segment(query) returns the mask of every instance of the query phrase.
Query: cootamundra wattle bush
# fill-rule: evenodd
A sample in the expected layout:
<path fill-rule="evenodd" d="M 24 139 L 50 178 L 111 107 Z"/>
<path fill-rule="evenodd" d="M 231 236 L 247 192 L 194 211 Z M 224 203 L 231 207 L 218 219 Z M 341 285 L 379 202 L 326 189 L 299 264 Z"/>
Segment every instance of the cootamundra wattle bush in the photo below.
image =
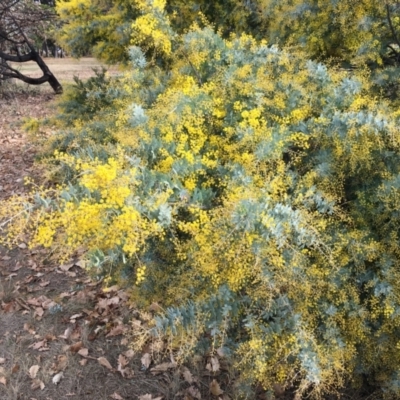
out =
<path fill-rule="evenodd" d="M 170 68 L 164 69 L 146 59 L 140 47 L 131 47 L 131 68 L 114 86 L 122 95 L 102 104 L 107 116 L 107 131 L 112 140 L 102 146 L 102 157 L 91 148 L 76 149 L 74 145 L 54 154 L 54 162 L 64 166 L 71 177 L 68 183 L 21 198 L 14 198 L 0 205 L 0 215 L 10 243 L 30 236 L 30 245 L 50 248 L 59 258 L 66 259 L 78 249 L 84 249 L 90 266 L 108 280 L 131 284 L 134 302 L 143 307 L 156 301 L 167 310 L 156 317 L 147 335 L 166 337 L 177 359 L 182 359 L 194 353 L 222 347 L 245 381 L 259 383 L 268 389 L 278 382 L 287 387 L 293 383 L 299 392 L 317 398 L 345 384 L 362 385 L 365 381 L 386 393 L 398 395 L 400 385 L 399 172 L 399 111 L 378 98 L 370 97 L 367 79 L 338 72 L 245 35 L 225 41 L 211 29 L 195 27 L 183 35 L 170 35 L 168 22 L 160 7 L 154 12 L 143 8 L 143 19 L 135 24 L 139 42 L 151 46 Z M 152 20 L 154 30 L 147 30 L 140 22 Z M 74 128 L 78 134 L 84 127 L 84 120 Z M 109 91 L 112 80 L 102 90 Z"/>
<path fill-rule="evenodd" d="M 384 63 L 398 65 L 399 57 L 400 11 L 398 1 L 394 0 L 381 1 L 377 0 L 280 0 L 216 0 L 211 2 L 206 0 L 65 0 L 57 2 L 57 11 L 65 24 L 60 31 L 59 38 L 72 54 L 82 56 L 90 51 L 97 57 L 109 63 L 124 62 L 128 61 L 128 46 L 137 33 L 131 23 L 142 16 L 142 10 L 148 6 L 160 9 L 167 13 L 173 29 L 178 32 L 186 32 L 192 23 L 206 18 L 226 38 L 232 33 L 245 33 L 268 40 L 270 44 L 290 45 L 306 53 L 308 58 L 319 59 L 328 59 L 333 58 L 337 61 L 360 66 L 367 64 L 374 68 Z M 148 30 L 154 29 L 154 20 L 146 19 Z"/>

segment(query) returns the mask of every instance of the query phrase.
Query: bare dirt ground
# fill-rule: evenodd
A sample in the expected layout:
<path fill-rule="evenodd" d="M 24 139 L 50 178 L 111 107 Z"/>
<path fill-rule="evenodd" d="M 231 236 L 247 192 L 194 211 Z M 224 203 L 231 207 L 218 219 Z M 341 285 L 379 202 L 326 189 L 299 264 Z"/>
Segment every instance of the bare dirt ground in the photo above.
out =
<path fill-rule="evenodd" d="M 24 242 L 16 248 L 11 250 L 0 246 L 0 400 L 57 400 L 82 399 L 151 400 L 224 398 L 210 394 L 210 388 L 201 383 L 186 369 L 180 369 L 172 362 L 164 363 L 158 370 L 147 348 L 137 354 L 129 348 L 129 341 L 124 335 L 131 326 L 131 318 L 136 312 L 128 303 L 129 293 L 116 287 L 105 290 L 99 282 L 90 279 L 78 258 L 65 266 L 46 261 L 46 254 L 40 251 L 28 249 Z M 43 86 L 38 90 L 19 90 L 0 98 L 0 202 L 13 195 L 23 194 L 25 190 L 23 180 L 25 176 L 40 176 L 40 170 L 34 165 L 35 147 L 28 140 L 21 127 L 24 117 L 45 117 L 55 111 L 55 96 L 48 87 Z M 77 66 L 75 61 L 68 67 L 65 59 L 53 62 L 69 73 L 61 74 L 63 82 L 71 81 L 70 71 Z M 82 78 L 90 76 L 93 63 L 86 60 L 79 70 Z"/>

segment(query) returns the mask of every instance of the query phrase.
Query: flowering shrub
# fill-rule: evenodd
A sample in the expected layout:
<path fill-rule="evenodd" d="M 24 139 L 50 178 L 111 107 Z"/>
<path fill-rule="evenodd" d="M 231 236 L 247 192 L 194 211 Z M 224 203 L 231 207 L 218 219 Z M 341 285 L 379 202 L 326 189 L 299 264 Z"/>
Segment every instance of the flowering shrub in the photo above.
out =
<path fill-rule="evenodd" d="M 70 0 L 57 2 L 57 10 L 65 24 L 60 34 L 60 39 L 72 54 L 80 56 L 92 50 L 95 55 L 106 62 L 126 62 L 128 58 L 128 45 L 132 39 L 139 40 L 150 31 L 157 32 L 158 38 L 153 37 L 159 46 L 168 46 L 169 38 L 164 29 L 160 29 L 159 15 L 167 16 L 176 32 L 186 32 L 193 23 L 208 20 L 225 38 L 232 34 L 250 33 L 259 39 L 265 38 L 272 44 L 289 45 L 305 52 L 308 58 L 328 59 L 363 66 L 376 67 L 385 63 L 398 63 L 399 53 L 400 10 L 397 1 L 361 0 L 355 2 L 351 0 L 334 1 L 318 0 L 249 0 L 245 1 L 231 0 L 216 0 L 212 2 L 205 0 Z M 145 13 L 146 9 L 151 9 L 151 13 Z"/>
<path fill-rule="evenodd" d="M 77 249 L 85 250 L 90 266 L 109 280 L 131 282 L 135 302 L 143 306 L 156 301 L 169 309 L 156 317 L 150 335 L 169 336 L 172 351 L 181 359 L 193 352 L 222 347 L 239 370 L 244 381 L 257 382 L 269 390 L 276 382 L 286 386 L 295 384 L 298 391 L 316 398 L 348 382 L 361 385 L 366 374 L 374 386 L 397 396 L 400 382 L 400 304 L 398 202 L 400 188 L 399 111 L 377 97 L 370 96 L 368 81 L 302 58 L 244 35 L 226 40 L 209 28 L 193 27 L 187 34 L 169 36 L 169 20 L 162 11 L 163 2 L 157 2 L 155 9 L 142 9 L 154 23 L 148 32 L 137 19 L 133 26 L 143 35 L 134 40 L 164 59 L 168 70 L 149 63 L 140 47 L 130 48 L 131 66 L 124 76 L 105 85 L 100 93 L 115 93 L 110 97 L 97 97 L 102 112 L 91 114 L 89 125 L 100 121 L 103 110 L 106 114 L 109 140 L 101 146 L 77 149 L 74 139 L 52 158 L 68 172 L 69 182 L 49 191 L 40 191 L 26 199 L 15 198 L 0 206 L 0 214 L 10 242 L 30 235 L 30 245 L 50 247 L 59 258 L 69 258 Z M 85 125 L 84 120 L 71 129 L 78 138 Z"/>

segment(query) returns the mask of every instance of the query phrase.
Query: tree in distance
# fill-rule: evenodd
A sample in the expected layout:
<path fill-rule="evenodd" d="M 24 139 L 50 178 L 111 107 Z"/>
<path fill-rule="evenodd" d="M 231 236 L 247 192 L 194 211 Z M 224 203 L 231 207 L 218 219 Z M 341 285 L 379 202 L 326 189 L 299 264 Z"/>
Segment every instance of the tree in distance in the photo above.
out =
<path fill-rule="evenodd" d="M 56 15 L 50 8 L 42 6 L 34 2 L 19 0 L 0 0 L 0 83 L 8 79 L 15 78 L 32 85 L 39 85 L 48 82 L 56 94 L 61 94 L 63 90 L 60 83 L 50 70 L 36 49 L 33 43 L 35 37 L 56 19 Z M 24 63 L 22 62 L 35 61 L 43 73 L 42 77 L 36 78 L 29 77 L 23 74 L 10 63 Z"/>

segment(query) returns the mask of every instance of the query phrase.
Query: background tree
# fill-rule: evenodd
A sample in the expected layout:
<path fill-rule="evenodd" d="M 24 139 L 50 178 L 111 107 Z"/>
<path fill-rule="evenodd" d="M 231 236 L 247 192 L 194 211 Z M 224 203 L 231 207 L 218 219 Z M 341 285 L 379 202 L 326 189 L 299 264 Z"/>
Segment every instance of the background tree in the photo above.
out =
<path fill-rule="evenodd" d="M 0 80 L 15 78 L 27 83 L 34 85 L 38 85 L 48 82 L 56 93 L 62 93 L 62 87 L 41 57 L 34 44 L 35 37 L 41 34 L 45 28 L 55 20 L 56 14 L 48 8 L 27 0 L 0 0 Z M 38 78 L 32 78 L 24 75 L 10 63 L 18 63 L 32 61 L 36 62 L 43 73 L 42 77 Z"/>
<path fill-rule="evenodd" d="M 130 44 L 132 36 L 132 23 L 140 14 L 135 1 L 129 0 L 75 0 L 71 1 L 58 1 L 56 7 L 61 19 L 64 23 L 59 36 L 60 41 L 64 44 L 72 56 L 79 57 L 86 55 L 89 53 L 101 60 L 109 64 L 116 63 L 127 62 L 129 58 L 127 50 Z"/>

